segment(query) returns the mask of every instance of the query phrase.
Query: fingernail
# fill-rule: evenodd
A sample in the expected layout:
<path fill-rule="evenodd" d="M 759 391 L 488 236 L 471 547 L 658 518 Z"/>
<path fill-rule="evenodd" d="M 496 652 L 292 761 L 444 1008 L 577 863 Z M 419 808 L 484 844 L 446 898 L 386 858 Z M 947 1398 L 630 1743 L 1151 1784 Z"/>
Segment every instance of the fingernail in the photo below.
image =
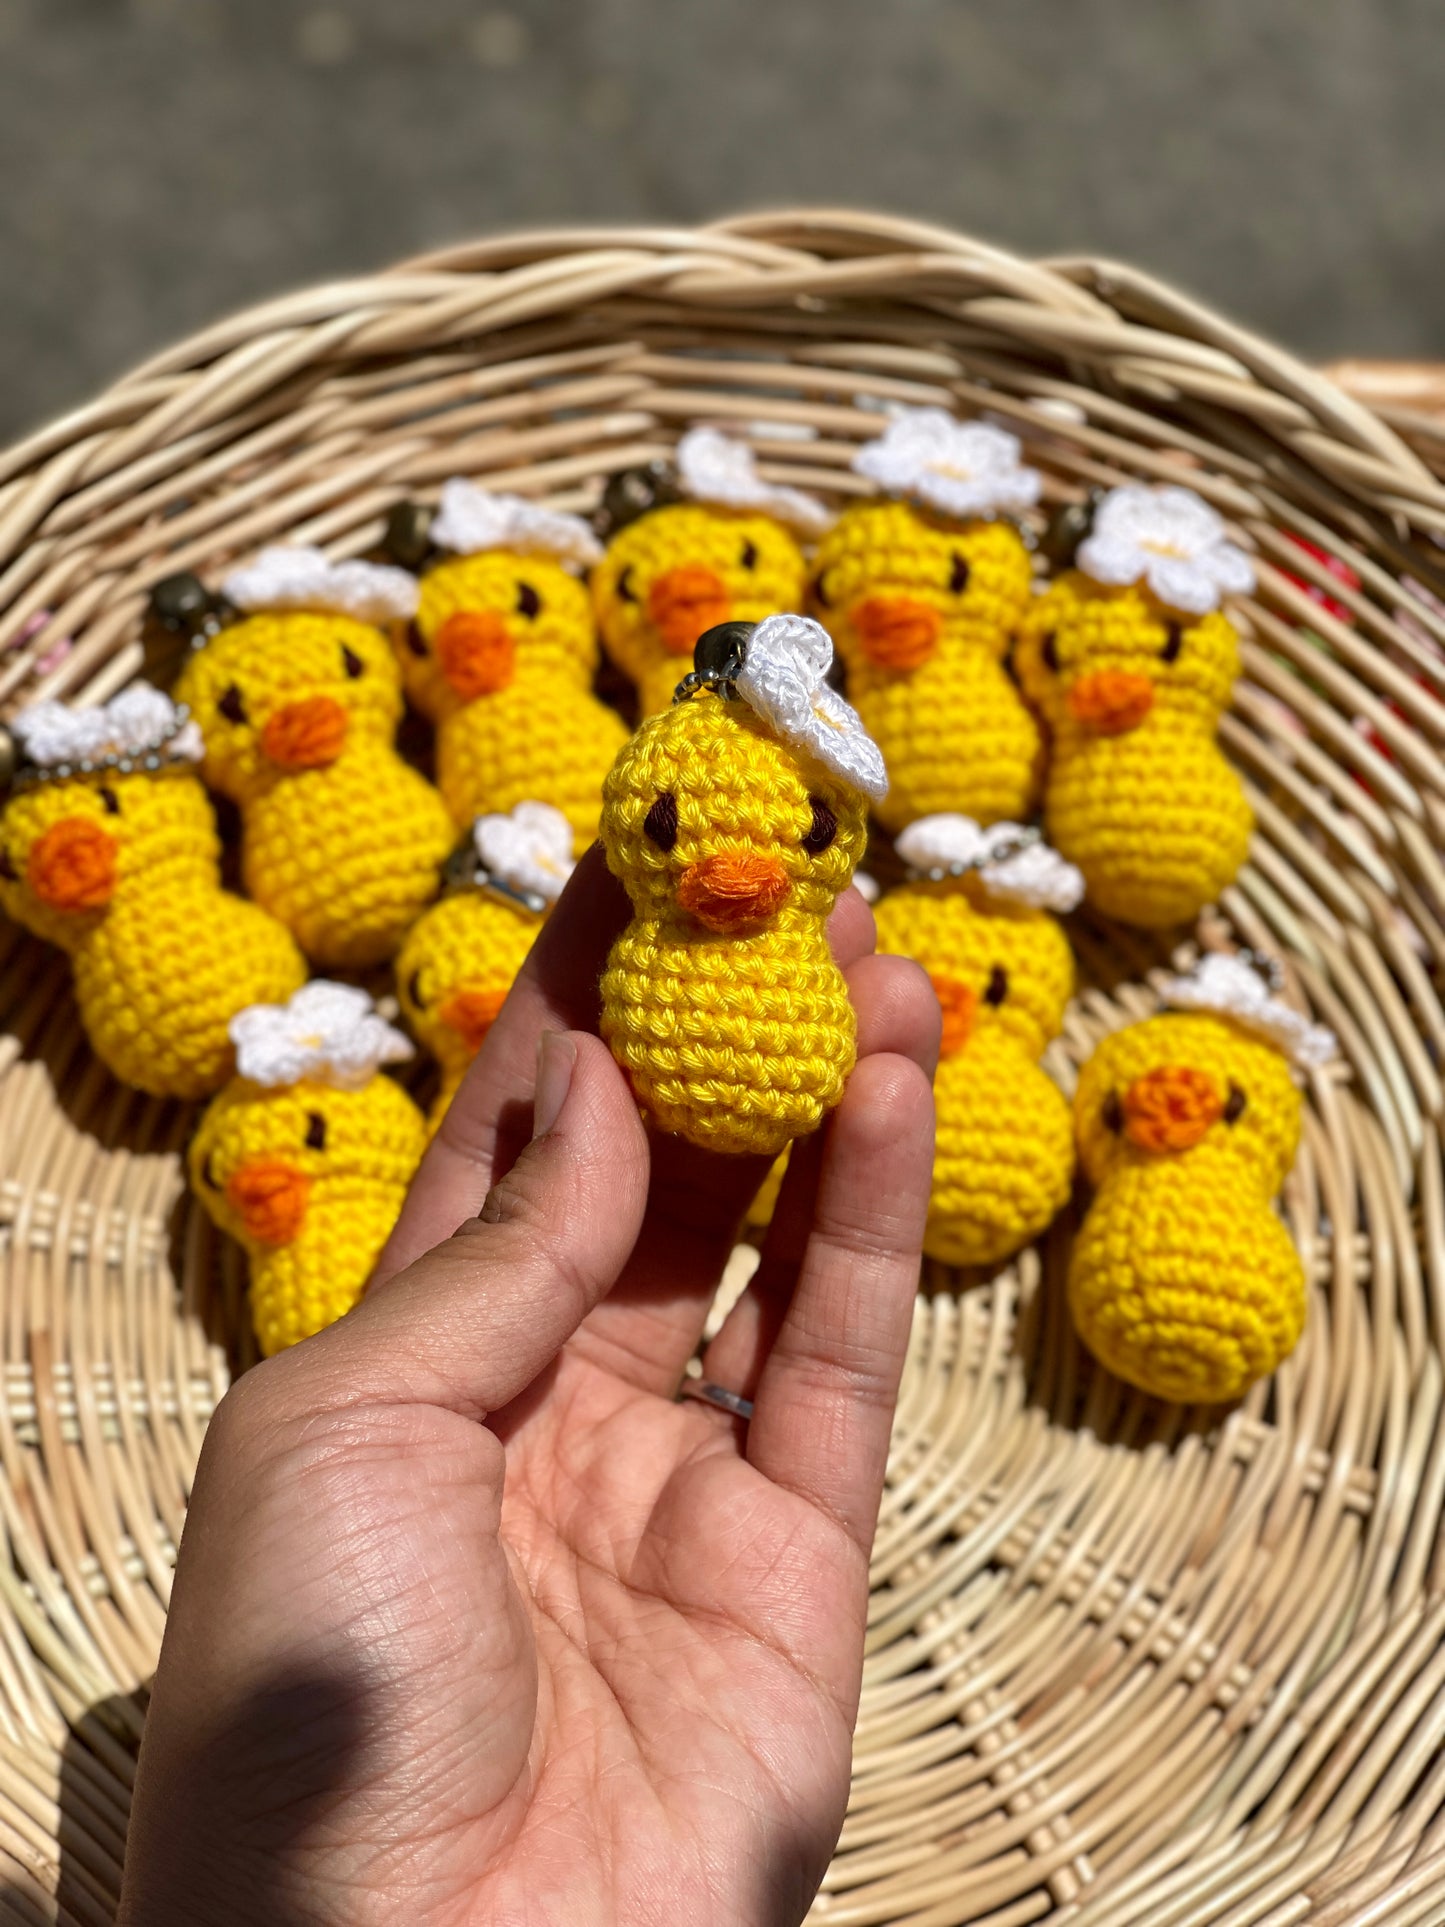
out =
<path fill-rule="evenodd" d="M 554 1128 L 568 1094 L 577 1056 L 575 1043 L 566 1032 L 546 1030 L 539 1037 L 534 1102 L 533 1140 L 548 1133 Z"/>

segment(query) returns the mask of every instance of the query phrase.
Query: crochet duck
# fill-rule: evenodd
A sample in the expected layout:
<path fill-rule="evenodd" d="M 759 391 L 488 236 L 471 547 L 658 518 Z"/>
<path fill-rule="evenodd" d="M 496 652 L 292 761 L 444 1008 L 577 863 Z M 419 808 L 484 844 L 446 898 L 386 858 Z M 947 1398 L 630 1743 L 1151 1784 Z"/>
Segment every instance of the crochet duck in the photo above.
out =
<path fill-rule="evenodd" d="M 617 479 L 610 493 L 610 540 L 590 579 L 596 618 L 608 656 L 637 686 L 644 717 L 666 710 L 702 632 L 731 620 L 756 622 L 771 614 L 801 608 L 806 566 L 795 535 L 817 535 L 829 519 L 819 503 L 798 490 L 768 484 L 758 473 L 749 445 L 705 426 L 685 433 L 675 450 L 675 477 L 648 476 L 637 470 Z"/>
<path fill-rule="evenodd" d="M 338 1320 L 358 1299 L 397 1216 L 426 1140 L 425 1121 L 410 1097 L 379 1068 L 412 1055 L 409 1042 L 378 1015 L 364 991 L 318 979 L 304 986 L 284 1005 L 257 1006 L 239 1013 L 231 1027 L 236 1050 L 236 1076 L 208 1106 L 189 1150 L 192 1187 L 215 1223 L 242 1244 L 249 1256 L 252 1320 L 263 1355 L 271 1355 Z"/>
<path fill-rule="evenodd" d="M 1042 760 L 1038 727 L 1003 666 L 1015 631 L 1031 598 L 1031 561 L 1023 538 L 1005 517 L 1033 506 L 1041 489 L 1039 474 L 1021 463 L 1018 438 L 988 423 L 961 423 L 940 408 L 897 410 L 881 436 L 858 451 L 852 467 L 889 492 L 889 499 L 863 501 L 845 510 L 821 541 L 812 560 L 809 608 L 830 626 L 847 671 L 847 690 L 886 758 L 890 795 L 877 814 L 893 831 L 929 814 L 960 812 L 984 823 L 1025 817 L 1036 801 Z"/>
<path fill-rule="evenodd" d="M 274 547 L 225 579 L 221 598 L 208 598 L 196 648 L 181 670 L 175 691 L 198 721 L 204 739 L 206 780 L 241 806 L 243 879 L 250 894 L 290 929 L 309 958 L 327 967 L 360 968 L 386 960 L 438 888 L 440 873 L 456 837 L 450 815 L 437 792 L 398 756 L 392 741 L 403 708 L 400 675 L 388 638 L 377 625 L 405 619 L 415 609 L 416 584 L 405 571 L 357 562 L 331 563 L 318 549 Z M 173 597 L 174 577 L 157 590 Z"/>
<path fill-rule="evenodd" d="M 775 616 L 756 625 L 729 624 L 703 635 L 675 705 L 645 722 L 617 760 L 605 786 L 601 836 L 609 866 L 628 891 L 634 918 L 612 949 L 602 979 L 602 1033 L 628 1075 L 643 1114 L 659 1128 L 721 1152 L 775 1155 L 793 1138 L 816 1128 L 841 1095 L 855 1057 L 855 1025 L 843 978 L 828 948 L 824 924 L 864 849 L 867 803 L 887 790 L 882 760 L 853 711 L 826 683 L 833 650 L 825 631 L 805 617 Z"/>
<path fill-rule="evenodd" d="M 1074 1102 L 1081 1163 L 1097 1191 L 1073 1252 L 1067 1292 L 1078 1333 L 1098 1359 L 1119 1377 L 1158 1397 L 1183 1402 L 1232 1401 L 1290 1354 L 1304 1326 L 1307 1291 L 1300 1257 L 1271 1203 L 1293 1164 L 1301 1129 L 1302 1099 L 1292 1071 L 1329 1061 L 1335 1040 L 1275 996 L 1246 959 L 1212 954 L 1189 977 L 1170 979 L 1162 994 L 1176 1010 L 1132 1025 L 1104 1039 L 1081 1073 Z"/>
<path fill-rule="evenodd" d="M 481 816 L 449 866 L 447 893 L 421 916 L 404 943 L 395 966 L 401 1007 L 411 1030 L 442 1067 L 441 1087 L 428 1121 L 435 1131 L 506 997 L 544 919 L 561 892 L 573 867 L 571 826 L 561 811 L 539 801 L 523 800 L 510 813 Z"/>
<path fill-rule="evenodd" d="M 1247 853 L 1253 820 L 1241 784 L 1214 739 L 1239 668 L 1238 637 L 1220 602 L 1253 588 L 1253 569 L 1244 553 L 1226 539 L 1223 521 L 1195 492 L 1177 487 L 1127 486 L 1103 496 L 1071 568 L 1032 606 L 1021 631 L 1016 659 L 1023 686 L 1049 728 L 1051 755 L 1044 805 L 1050 840 L 1084 873 L 1089 900 L 1105 914 L 1138 926 L 1160 928 L 1190 922 L 1233 880 Z"/>
<path fill-rule="evenodd" d="M 885 895 L 875 911 L 879 950 L 914 957 L 928 971 L 943 1011 L 942 1051 L 935 1081 L 937 1132 L 933 1185 L 924 1242 L 926 1255 L 953 1266 L 999 1264 L 1042 1233 L 1070 1196 L 1074 1167 L 1073 1127 L 1067 1100 L 1037 1063 L 1045 1046 L 1061 1029 L 1075 980 L 1069 943 L 1054 914 L 1075 908 L 1083 893 L 1083 879 L 1030 831 L 1003 822 L 986 829 L 961 815 L 934 815 L 915 823 L 897 839 L 896 850 L 912 870 L 911 880 Z"/>
<path fill-rule="evenodd" d="M 0 905 L 13 919 L 70 954 L 81 1021 L 101 1060 L 121 1081 L 161 1097 L 198 1098 L 217 1090 L 232 1071 L 229 1021 L 245 1004 L 289 995 L 305 979 L 305 963 L 285 928 L 262 910 L 221 888 L 219 843 L 208 799 L 196 772 L 203 751 L 198 728 L 163 693 L 138 683 L 103 706 L 80 709 L 45 701 L 20 712 L 12 726 L 19 759 L 14 792 L 0 806 Z"/>
<path fill-rule="evenodd" d="M 407 692 L 420 710 L 437 724 L 438 786 L 457 825 L 465 827 L 480 813 L 506 811 L 525 799 L 545 795 L 568 817 L 580 852 L 596 835 L 602 780 L 628 733 L 619 716 L 591 693 L 598 652 L 588 591 L 573 572 L 601 558 L 601 546 L 583 520 L 455 478 L 442 489 L 440 508 L 425 534 L 441 558 L 423 567 L 416 615 L 393 631 Z M 417 529 L 414 507 L 407 523 Z"/>

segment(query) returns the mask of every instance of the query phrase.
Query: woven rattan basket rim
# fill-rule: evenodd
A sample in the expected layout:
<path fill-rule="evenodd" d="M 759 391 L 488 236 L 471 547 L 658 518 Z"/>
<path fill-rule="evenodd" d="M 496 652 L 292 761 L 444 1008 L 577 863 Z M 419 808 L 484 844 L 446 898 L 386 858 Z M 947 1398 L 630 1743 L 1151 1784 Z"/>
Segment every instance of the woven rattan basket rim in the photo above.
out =
<path fill-rule="evenodd" d="M 1154 1407 L 1091 1370 L 1069 1332 L 1060 1289 L 1071 1224 L 991 1280 L 931 1272 L 920 1299 L 875 1556 L 868 1659 L 849 1822 L 816 1912 L 825 1921 L 1187 1927 L 1445 1920 L 1445 1622 L 1440 1563 L 1445 1206 L 1440 1160 L 1445 689 L 1445 436 L 1432 416 L 1441 385 L 1344 370 L 1355 393 L 1131 267 L 1073 257 L 1033 263 L 937 227 L 861 213 L 803 209 L 688 230 L 577 229 L 490 238 L 269 303 L 206 328 L 0 457 L 0 713 L 41 694 L 104 696 L 142 666 L 137 619 L 150 583 L 176 567 L 210 571 L 278 536 L 357 553 L 375 543 L 392 502 L 461 471 L 587 509 L 608 472 L 666 451 L 689 421 L 716 420 L 751 435 L 768 476 L 843 499 L 860 486 L 847 461 L 890 400 L 989 412 L 1022 433 L 1054 504 L 1122 478 L 1184 476 L 1223 512 L 1259 562 L 1242 680 L 1221 738 L 1248 786 L 1260 823 L 1250 863 L 1201 934 L 1284 953 L 1291 994 L 1339 1032 L 1342 1063 L 1312 1083 L 1305 1149 L 1284 1203 L 1313 1287 L 1307 1339 L 1275 1381 L 1226 1414 Z M 250 1358 L 239 1265 L 184 1202 L 177 1156 L 189 1114 L 118 1090 L 88 1058 L 54 954 L 0 925 L 0 1260 L 5 1284 L 0 1443 L 0 1919 L 95 1923 L 113 1916 L 133 1761 L 195 1452 L 228 1376 Z M 1083 920 L 1075 932 L 1086 983 L 1047 1065 L 1066 1087 L 1102 1032 L 1149 1009 L 1167 947 Z"/>

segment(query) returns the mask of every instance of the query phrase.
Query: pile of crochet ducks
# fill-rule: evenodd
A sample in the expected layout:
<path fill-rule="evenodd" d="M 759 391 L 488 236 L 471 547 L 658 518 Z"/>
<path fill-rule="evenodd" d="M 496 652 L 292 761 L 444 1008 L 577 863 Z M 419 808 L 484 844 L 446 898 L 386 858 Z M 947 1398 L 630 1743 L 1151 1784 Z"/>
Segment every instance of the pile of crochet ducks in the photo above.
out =
<path fill-rule="evenodd" d="M 601 977 L 602 1028 L 651 1126 L 721 1152 L 777 1162 L 839 1102 L 855 1057 L 854 1022 L 825 924 L 869 846 L 896 881 L 876 906 L 879 948 L 918 959 L 942 1007 L 937 1153 L 925 1251 L 947 1265 L 996 1267 L 1045 1233 L 1085 1179 L 1093 1194 L 1073 1248 L 1067 1289 L 1079 1333 L 1101 1363 L 1133 1385 L 1171 1400 L 1229 1401 L 1287 1357 L 1305 1320 L 1304 1269 L 1273 1203 L 1296 1155 L 1303 1075 L 1327 1061 L 1333 1041 L 1287 1002 L 1267 960 L 1216 954 L 1156 987 L 1169 1009 L 1100 1040 L 1069 1098 L 1046 1067 L 1076 986 L 1065 917 L 1079 911 L 1184 938 L 1245 862 L 1253 823 L 1245 793 L 1215 739 L 1240 663 L 1231 599 L 1250 593 L 1254 570 L 1211 506 L 1184 486 L 1122 485 L 1073 510 L 1041 545 L 1043 479 L 1005 428 L 928 408 L 893 410 L 853 458 L 855 493 L 840 512 L 761 475 L 749 444 L 705 425 L 684 433 L 669 463 L 613 477 L 592 521 L 455 477 L 433 505 L 399 504 L 378 560 L 334 560 L 313 547 L 268 548 L 211 586 L 187 574 L 157 584 L 148 619 L 183 655 L 170 693 L 139 683 L 101 706 L 37 702 L 12 720 L 15 775 L 0 809 L 0 908 L 69 955 L 82 1025 L 115 1076 L 159 1097 L 209 1101 L 190 1144 L 190 1179 L 207 1211 L 249 1254 L 257 1338 L 272 1353 L 342 1316 L 362 1292 L 412 1177 L 582 849 L 598 838 L 634 912 Z M 386 1071 L 419 1045 L 440 1068 L 429 1116 Z M 235 805 L 241 895 L 222 886 L 222 848 L 206 789 Z M 434 782 L 397 749 L 406 704 L 433 729 Z M 627 716 L 597 693 L 603 656 L 634 704 Z"/>

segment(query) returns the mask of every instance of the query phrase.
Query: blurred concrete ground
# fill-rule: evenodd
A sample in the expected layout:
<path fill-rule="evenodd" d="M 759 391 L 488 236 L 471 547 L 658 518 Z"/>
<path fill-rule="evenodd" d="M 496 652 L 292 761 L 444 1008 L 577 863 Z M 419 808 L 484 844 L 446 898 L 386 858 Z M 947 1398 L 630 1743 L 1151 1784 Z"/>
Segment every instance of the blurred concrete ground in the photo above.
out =
<path fill-rule="evenodd" d="M 147 352 L 241 303 L 501 225 L 618 218 L 679 222 L 786 200 L 865 204 L 940 219 L 1027 252 L 1094 250 L 1132 257 L 1308 354 L 1445 354 L 1444 15 L 1439 0 L 760 0 L 343 0 L 0 0 L 0 437 L 75 403 Z"/>

